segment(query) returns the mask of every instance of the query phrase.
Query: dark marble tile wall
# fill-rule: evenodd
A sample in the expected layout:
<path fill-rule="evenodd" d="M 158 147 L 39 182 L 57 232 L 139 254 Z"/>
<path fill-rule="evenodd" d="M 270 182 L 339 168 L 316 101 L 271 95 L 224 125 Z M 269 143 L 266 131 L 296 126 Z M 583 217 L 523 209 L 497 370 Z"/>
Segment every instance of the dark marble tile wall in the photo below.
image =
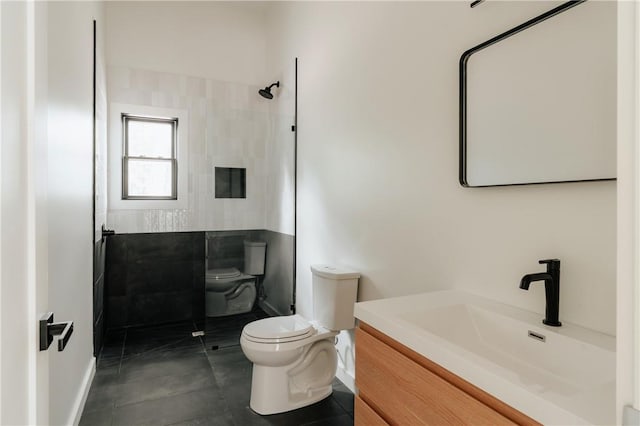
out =
<path fill-rule="evenodd" d="M 259 241 L 265 241 L 265 230 L 234 230 L 232 231 L 210 231 L 206 232 L 207 248 L 207 269 L 228 268 L 234 267 L 242 271 L 244 267 L 244 240 Z"/>
<path fill-rule="evenodd" d="M 243 271 L 244 263 L 244 240 L 261 241 L 266 241 L 265 275 L 261 279 L 261 284 L 264 288 L 266 298 L 259 304 L 272 315 L 291 315 L 291 305 L 293 301 L 293 262 L 294 240 L 293 236 L 268 230 L 238 230 L 236 231 L 210 231 L 206 233 L 207 245 L 207 269 L 235 267 Z"/>
<path fill-rule="evenodd" d="M 264 290 L 266 297 L 260 303 L 261 307 L 272 315 L 289 315 L 292 313 L 291 306 L 293 303 L 293 268 L 294 236 L 267 230 L 266 230 L 264 233 L 264 240 L 267 244 L 267 248 L 265 272 L 263 283 Z"/>
<path fill-rule="evenodd" d="M 104 304 L 105 308 L 100 327 L 109 329 L 160 324 L 177 321 L 190 320 L 200 324 L 204 321 L 204 274 L 206 269 L 235 267 L 242 271 L 244 267 L 244 240 L 267 241 L 265 274 L 261 281 L 267 297 L 261 305 L 272 315 L 289 315 L 293 291 L 293 236 L 265 230 L 225 231 L 131 234 L 130 234 L 120 234 L 110 237 L 100 251 L 103 257 L 106 248 L 106 272 L 95 288 L 105 286 L 104 303 L 96 299 L 101 292 L 96 291 L 95 305 Z"/>
<path fill-rule="evenodd" d="M 93 310 L 94 314 L 93 321 L 94 355 L 99 354 L 103 344 L 103 339 L 105 328 L 104 290 L 105 276 L 105 263 L 106 245 L 101 241 L 95 242 L 94 251 L 93 284 Z"/>
<path fill-rule="evenodd" d="M 106 324 L 108 329 L 158 324 L 187 320 L 204 319 L 204 299 L 205 245 L 204 232 L 179 232 L 173 233 L 122 234 L 110 237 L 107 244 L 106 267 Z"/>

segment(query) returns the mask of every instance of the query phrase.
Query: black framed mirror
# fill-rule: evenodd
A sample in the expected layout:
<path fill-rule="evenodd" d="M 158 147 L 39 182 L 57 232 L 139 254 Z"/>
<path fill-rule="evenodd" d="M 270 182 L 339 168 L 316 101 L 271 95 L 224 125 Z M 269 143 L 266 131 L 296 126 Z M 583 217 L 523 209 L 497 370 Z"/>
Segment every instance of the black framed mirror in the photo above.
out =
<path fill-rule="evenodd" d="M 578 0 L 567 2 L 464 52 L 459 61 L 460 94 L 459 107 L 459 181 L 463 187 L 479 187 L 607 180 L 615 179 L 616 167 L 616 3 Z"/>

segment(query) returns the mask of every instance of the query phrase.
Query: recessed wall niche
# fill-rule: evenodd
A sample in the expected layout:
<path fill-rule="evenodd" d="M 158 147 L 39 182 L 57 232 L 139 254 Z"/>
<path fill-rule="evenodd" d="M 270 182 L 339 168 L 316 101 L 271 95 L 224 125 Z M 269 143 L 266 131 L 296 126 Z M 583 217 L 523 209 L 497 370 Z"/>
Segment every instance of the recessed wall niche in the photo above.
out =
<path fill-rule="evenodd" d="M 215 167 L 215 198 L 246 198 L 246 168 L 237 168 Z"/>

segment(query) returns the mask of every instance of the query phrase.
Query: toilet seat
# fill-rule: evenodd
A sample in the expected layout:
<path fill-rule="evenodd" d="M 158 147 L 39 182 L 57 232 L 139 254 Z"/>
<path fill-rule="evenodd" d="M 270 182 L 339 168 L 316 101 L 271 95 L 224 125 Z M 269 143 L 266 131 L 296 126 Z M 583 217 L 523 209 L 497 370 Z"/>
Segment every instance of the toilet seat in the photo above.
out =
<path fill-rule="evenodd" d="M 206 279 L 211 280 L 224 280 L 239 277 L 242 273 L 236 268 L 221 268 L 219 269 L 210 269 L 206 271 Z"/>
<path fill-rule="evenodd" d="M 309 322 L 299 315 L 295 315 L 267 318 L 250 323 L 245 326 L 242 333 L 245 339 L 256 343 L 271 344 L 283 343 L 297 341 L 306 339 L 316 334 L 317 330 Z"/>
<path fill-rule="evenodd" d="M 226 293 L 234 290 L 244 281 L 255 280 L 254 276 L 242 273 L 242 272 L 235 268 L 225 268 L 223 269 L 213 269 L 207 270 L 205 277 L 205 288 L 207 292 L 211 292 Z"/>

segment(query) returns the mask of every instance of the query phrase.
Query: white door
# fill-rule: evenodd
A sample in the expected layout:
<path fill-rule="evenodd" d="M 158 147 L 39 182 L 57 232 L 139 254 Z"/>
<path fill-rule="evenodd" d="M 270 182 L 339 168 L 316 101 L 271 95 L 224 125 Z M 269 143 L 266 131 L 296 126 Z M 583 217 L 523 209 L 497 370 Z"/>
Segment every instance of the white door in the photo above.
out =
<path fill-rule="evenodd" d="M 0 69 L 0 125 L 1 129 L 0 166 L 0 424 L 77 424 L 95 368 L 92 335 L 93 157 L 93 18 L 102 18 L 102 2 L 6 2 L 0 1 Z M 74 331 L 64 350 L 59 352 L 56 341 L 47 351 L 39 351 L 38 319 L 48 311 L 54 312 L 55 321 L 74 321 Z"/>
<path fill-rule="evenodd" d="M 94 53 L 93 30 L 94 18 L 101 22 L 103 4 L 96 2 L 71 2 L 48 2 L 48 67 L 48 173 L 47 185 L 48 247 L 48 274 L 49 280 L 48 309 L 54 313 L 57 321 L 74 321 L 73 335 L 64 351 L 50 350 L 49 391 L 49 419 L 51 425 L 78 423 L 87 392 L 95 371 L 95 360 L 93 356 L 93 246 L 94 240 L 93 217 L 93 71 Z"/>
<path fill-rule="evenodd" d="M 47 132 L 46 65 L 47 60 L 46 37 L 47 8 L 45 3 L 0 2 L 0 81 L 0 138 L 0 182 L 1 186 L 0 213 L 0 424 L 48 424 L 49 400 L 48 353 L 38 351 L 37 319 L 40 313 L 45 311 L 48 301 L 48 253 L 46 195 Z"/>

